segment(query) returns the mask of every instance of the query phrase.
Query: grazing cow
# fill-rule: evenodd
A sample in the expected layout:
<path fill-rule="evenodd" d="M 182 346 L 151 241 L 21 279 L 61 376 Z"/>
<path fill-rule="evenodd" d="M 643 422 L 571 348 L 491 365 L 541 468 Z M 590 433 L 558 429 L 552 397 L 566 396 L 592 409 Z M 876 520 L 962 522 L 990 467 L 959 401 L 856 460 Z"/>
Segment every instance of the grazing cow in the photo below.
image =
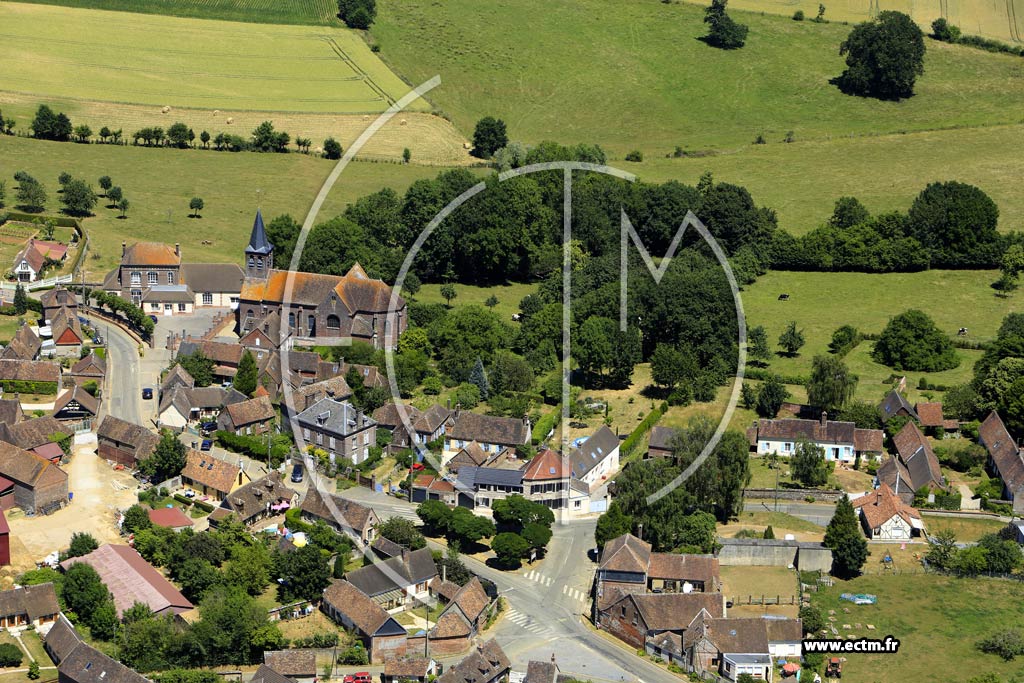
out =
<path fill-rule="evenodd" d="M 778 300 L 783 301 L 788 301 L 789 299 L 789 294 L 787 293 L 783 293 L 778 296 Z"/>
<path fill-rule="evenodd" d="M 965 327 L 961 327 L 958 331 L 958 336 L 967 336 L 969 330 Z"/>

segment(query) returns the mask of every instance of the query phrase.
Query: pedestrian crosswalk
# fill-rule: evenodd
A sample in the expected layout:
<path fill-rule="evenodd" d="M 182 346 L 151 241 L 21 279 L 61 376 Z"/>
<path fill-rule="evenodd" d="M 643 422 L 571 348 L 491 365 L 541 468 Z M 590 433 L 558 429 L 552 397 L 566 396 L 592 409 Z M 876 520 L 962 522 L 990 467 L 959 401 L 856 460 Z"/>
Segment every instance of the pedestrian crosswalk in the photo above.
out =
<path fill-rule="evenodd" d="M 587 598 L 586 594 L 579 590 L 568 586 L 563 586 L 563 595 L 566 595 L 577 601 L 582 602 L 586 602 Z"/>
<path fill-rule="evenodd" d="M 571 599 L 580 603 L 586 603 L 588 600 L 588 595 L 583 591 L 571 587 L 563 584 L 561 594 Z M 546 576 L 535 570 L 522 573 L 525 578 L 545 586 L 552 586 L 554 582 L 551 578 Z"/>
<path fill-rule="evenodd" d="M 536 622 L 530 617 L 513 609 L 509 609 L 507 613 L 507 618 L 518 626 L 532 634 L 538 636 L 545 636 L 552 635 L 554 632 L 550 627 L 543 626 Z"/>
<path fill-rule="evenodd" d="M 553 581 L 550 577 L 547 577 L 535 571 L 528 572 L 524 572 L 524 577 L 528 579 L 542 584 L 543 585 L 548 586 L 552 585 Z"/>

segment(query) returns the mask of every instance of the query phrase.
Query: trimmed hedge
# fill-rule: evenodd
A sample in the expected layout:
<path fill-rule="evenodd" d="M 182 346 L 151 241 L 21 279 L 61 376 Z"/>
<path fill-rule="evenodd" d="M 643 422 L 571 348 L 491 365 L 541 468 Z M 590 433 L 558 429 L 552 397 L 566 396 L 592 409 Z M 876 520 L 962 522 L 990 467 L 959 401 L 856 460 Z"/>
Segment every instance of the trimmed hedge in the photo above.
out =
<path fill-rule="evenodd" d="M 558 424 L 561 417 L 561 411 L 556 409 L 538 419 L 534 426 L 532 431 L 531 440 L 534 445 L 539 445 Z"/>
<path fill-rule="evenodd" d="M 622 443 L 620 447 L 620 461 L 626 459 L 637 447 L 642 439 L 647 433 L 657 422 L 668 409 L 668 403 L 664 402 L 659 406 L 651 411 Z"/>
<path fill-rule="evenodd" d="M 2 380 L 0 384 L 5 393 L 40 394 L 51 395 L 57 394 L 58 386 L 56 382 L 41 382 L 17 380 Z"/>
<path fill-rule="evenodd" d="M 265 438 L 243 435 L 239 435 L 223 430 L 217 430 L 214 435 L 218 445 L 233 452 L 242 454 L 262 462 L 267 458 L 267 444 Z M 291 447 L 283 443 L 275 443 L 271 445 L 270 453 L 271 465 L 279 464 L 287 458 Z"/>

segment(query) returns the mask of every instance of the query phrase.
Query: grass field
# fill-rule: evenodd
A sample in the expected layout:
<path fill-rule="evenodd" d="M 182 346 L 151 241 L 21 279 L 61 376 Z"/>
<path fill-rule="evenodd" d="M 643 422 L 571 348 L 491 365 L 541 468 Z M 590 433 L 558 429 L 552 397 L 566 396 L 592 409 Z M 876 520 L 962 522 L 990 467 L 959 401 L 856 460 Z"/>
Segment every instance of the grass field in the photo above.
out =
<path fill-rule="evenodd" d="M 884 274 L 769 272 L 742 294 L 749 326 L 764 325 L 772 346 L 791 319 L 805 332 L 806 344 L 795 358 L 777 357 L 770 362 L 770 370 L 784 374 L 808 375 L 813 355 L 826 353 L 833 331 L 842 324 L 850 324 L 866 332 L 880 332 L 891 317 L 910 308 L 919 308 L 929 314 L 943 331 L 954 336 L 959 327 L 968 327 L 970 339 L 992 339 L 1004 316 L 1020 307 L 1019 294 L 1003 299 L 996 297 L 989 285 L 995 278 L 994 271 L 934 271 L 917 273 Z M 871 342 L 863 342 L 846 356 L 846 362 L 861 378 L 856 396 L 865 400 L 879 400 L 889 386 L 887 379 L 894 372 L 870 359 Z M 970 380 L 974 361 L 981 356 L 981 351 L 957 350 L 962 360 L 959 368 L 941 373 L 907 372 L 908 386 L 913 401 L 919 378 L 924 374 L 935 384 L 953 384 Z M 778 301 L 780 293 L 790 294 L 789 301 Z"/>
<path fill-rule="evenodd" d="M 336 26 L 342 25 L 337 16 L 337 3 L 333 0 L 289 0 L 285 2 L 273 0 L 27 0 L 31 3 L 71 7 L 135 12 L 139 13 L 236 21 L 278 24 L 302 24 Z"/>
<path fill-rule="evenodd" d="M 984 535 L 998 532 L 1006 527 L 1005 523 L 996 518 L 981 516 L 968 518 L 964 517 L 945 517 L 933 515 L 927 515 L 924 521 L 929 534 L 934 535 L 943 530 L 950 530 L 954 532 L 959 542 L 974 542 Z"/>
<path fill-rule="evenodd" d="M 962 683 L 973 676 L 994 671 L 1002 681 L 1021 673 L 1024 666 L 1020 661 L 1005 662 L 997 656 L 981 654 L 975 647 L 976 641 L 998 630 L 1024 628 L 1020 584 L 1014 581 L 982 579 L 959 579 L 933 575 L 865 576 L 824 589 L 812 597 L 813 602 L 825 610 L 836 610 L 837 626 L 842 637 L 859 636 L 881 639 L 890 634 L 901 641 L 897 654 L 850 654 L 843 668 L 843 683 L 888 683 L 894 681 L 927 680 L 931 683 Z M 875 594 L 879 604 L 859 606 L 838 600 L 842 592 Z M 842 629 L 843 624 L 852 625 L 849 631 Z M 876 627 L 873 631 L 867 629 L 868 623 Z M 865 628 L 855 629 L 857 623 Z"/>
<path fill-rule="evenodd" d="M 117 218 L 119 212 L 98 206 L 93 217 L 84 220 L 93 244 L 86 265 L 90 278 L 100 278 L 119 261 L 121 241 L 149 240 L 181 243 L 186 261 L 240 261 L 258 201 L 266 218 L 289 212 L 299 221 L 304 219 L 309 206 L 334 164 L 301 154 L 273 155 L 246 153 L 238 154 L 55 143 L 0 135 L 0 177 L 7 181 L 9 200 L 13 198 L 13 173 L 22 168 L 40 180 L 49 192 L 49 211 L 58 210 L 57 177 L 64 169 L 95 184 L 101 175 L 110 175 L 132 204 L 126 221 Z M 415 179 L 435 176 L 437 169 L 422 166 L 367 163 L 350 164 L 320 212 L 321 221 L 334 216 L 359 197 L 389 185 L 401 192 Z M 205 205 L 201 219 L 188 219 L 188 202 L 192 196 L 204 197 Z"/>
<path fill-rule="evenodd" d="M 454 308 L 463 305 L 476 305 L 483 306 L 491 296 L 497 297 L 498 303 L 493 309 L 506 323 L 512 323 L 511 316 L 520 311 L 519 304 L 524 297 L 537 291 L 536 284 L 515 283 L 511 284 L 491 287 L 481 287 L 459 284 L 454 285 L 458 296 L 450 303 Z M 440 292 L 441 284 L 425 284 L 415 296 L 414 300 L 425 303 L 446 303 Z"/>
<path fill-rule="evenodd" d="M 1017 58 L 929 41 L 925 75 L 918 82 L 915 97 L 900 103 L 845 96 L 828 82 L 845 68 L 838 48 L 851 29 L 843 25 L 796 22 L 781 17 L 735 12 L 736 19 L 751 27 L 746 47 L 733 51 L 715 50 L 697 39 L 705 34 L 701 6 L 606 0 L 557 0 L 545 3 L 543 13 L 532 0 L 482 3 L 465 0 L 383 0 L 373 32 L 382 46 L 382 54 L 404 77 L 416 82 L 439 73 L 444 84 L 429 97 L 466 132 L 484 115 L 500 116 L 507 122 L 511 138 L 533 143 L 543 139 L 599 143 L 616 156 L 637 148 L 649 156 L 662 156 L 682 144 L 686 149 L 735 148 L 751 144 L 759 133 L 776 141 L 792 130 L 797 140 L 1020 122 L 1024 64 Z"/>
<path fill-rule="evenodd" d="M 5 69 L 0 81 L 1 89 L 31 93 L 40 97 L 60 96 L 166 106 L 189 106 L 216 109 L 357 113 L 382 111 L 409 90 L 354 31 L 340 28 L 263 25 L 63 8 L 5 2 L 0 5 L 0 25 L 4 26 Z M 429 105 L 419 100 L 409 108 L 422 111 Z"/>
<path fill-rule="evenodd" d="M 928 183 L 939 180 L 957 180 L 979 186 L 994 199 L 1000 210 L 1000 225 L 1003 230 L 1018 230 L 1024 222 L 1024 194 L 1018 191 L 1016 179 L 1024 175 L 1024 160 L 1018 150 L 1024 145 L 1024 125 L 932 131 L 907 134 L 806 141 L 799 138 L 790 145 L 773 138 L 765 145 L 747 145 L 727 153 L 699 158 L 665 158 L 664 154 L 649 154 L 643 163 L 614 162 L 617 166 L 638 174 L 643 181 L 662 182 L 672 179 L 695 185 L 703 171 L 711 171 L 717 180 L 747 186 L 757 203 L 776 209 L 781 227 L 792 234 L 803 234 L 827 221 L 836 199 L 844 195 L 856 195 L 872 213 L 907 210 L 916 196 Z"/>

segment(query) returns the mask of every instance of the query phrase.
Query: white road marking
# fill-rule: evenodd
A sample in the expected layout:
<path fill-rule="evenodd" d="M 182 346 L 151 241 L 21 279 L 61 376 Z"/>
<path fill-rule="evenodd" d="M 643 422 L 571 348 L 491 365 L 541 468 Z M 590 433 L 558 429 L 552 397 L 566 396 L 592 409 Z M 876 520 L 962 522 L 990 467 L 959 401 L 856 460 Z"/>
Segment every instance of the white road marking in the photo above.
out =
<path fill-rule="evenodd" d="M 564 595 L 566 594 L 568 590 L 568 586 L 567 585 L 563 585 L 562 594 Z"/>

